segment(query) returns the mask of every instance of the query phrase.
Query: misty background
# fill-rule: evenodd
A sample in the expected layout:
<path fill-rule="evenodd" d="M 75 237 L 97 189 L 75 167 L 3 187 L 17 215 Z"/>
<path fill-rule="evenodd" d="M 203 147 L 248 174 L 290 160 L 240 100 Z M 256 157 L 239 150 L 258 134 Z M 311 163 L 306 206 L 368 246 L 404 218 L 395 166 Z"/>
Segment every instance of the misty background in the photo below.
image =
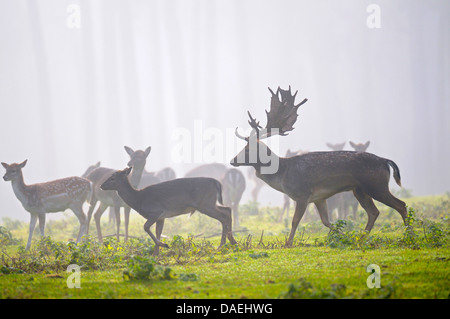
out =
<path fill-rule="evenodd" d="M 346 143 L 345 149 L 352 150 L 348 142 L 371 142 L 368 152 L 394 160 L 400 168 L 403 186 L 416 195 L 441 194 L 450 190 L 450 2 L 446 0 L 421 1 L 301 0 L 163 0 L 157 1 L 83 0 L 0 0 L 0 161 L 9 163 L 29 160 L 23 171 L 25 182 L 29 184 L 82 174 L 88 166 L 100 161 L 104 167 L 123 169 L 129 160 L 123 145 L 136 149 L 152 148 L 145 167 L 149 172 L 172 166 L 179 177 L 206 159 L 202 156 L 181 162 L 174 159 L 174 149 L 182 140 L 178 132 L 191 132 L 192 144 L 205 151 L 211 141 L 206 129 L 219 132 L 217 145 L 233 145 L 215 161 L 227 163 L 244 144 L 233 135 L 234 128 L 248 129 L 247 109 L 265 126 L 266 120 L 264 109 L 269 109 L 270 93 L 266 87 L 298 90 L 297 99 L 309 98 L 300 108 L 295 130 L 286 137 L 279 138 L 279 155 L 284 155 L 287 149 L 309 151 L 328 150 L 326 143 Z M 28 221 L 29 216 L 15 196 L 10 183 L 0 180 L 1 215 Z M 259 196 L 262 203 L 282 204 L 282 195 L 266 185 Z M 380 28 L 368 28 L 367 20 L 372 13 L 366 10 L 371 3 L 380 7 Z M 250 198 L 251 182 L 247 182 L 244 202 Z"/>

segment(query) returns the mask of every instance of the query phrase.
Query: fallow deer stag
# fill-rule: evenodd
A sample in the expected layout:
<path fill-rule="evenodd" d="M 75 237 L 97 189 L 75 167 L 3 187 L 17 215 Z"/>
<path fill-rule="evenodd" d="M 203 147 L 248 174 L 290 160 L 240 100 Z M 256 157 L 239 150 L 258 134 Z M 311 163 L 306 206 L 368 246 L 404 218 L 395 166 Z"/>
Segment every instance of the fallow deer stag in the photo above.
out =
<path fill-rule="evenodd" d="M 132 187 L 127 177 L 132 169 L 127 168 L 112 175 L 99 187 L 104 190 L 115 190 L 125 203 L 135 210 L 147 220 L 144 225 L 144 229 L 149 235 L 155 243 L 154 255 L 159 254 L 159 246 L 168 248 L 168 245 L 160 241 L 165 218 L 173 217 L 184 214 L 192 213 L 196 210 L 206 215 L 219 221 L 222 225 L 222 234 L 220 246 L 224 245 L 227 237 L 232 244 L 237 244 L 232 235 L 232 225 L 231 208 L 217 205 L 217 200 L 222 205 L 221 183 L 214 179 L 202 177 L 192 178 L 180 178 L 152 185 L 140 190 L 138 190 Z M 150 231 L 150 227 L 156 222 L 156 236 Z"/>
<path fill-rule="evenodd" d="M 92 191 L 90 182 L 84 178 L 74 176 L 38 184 L 26 185 L 23 176 L 22 169 L 28 161 L 26 160 L 19 164 L 15 163 L 9 164 L 5 163 L 1 163 L 6 170 L 3 180 L 7 181 L 11 181 L 14 193 L 24 207 L 31 215 L 29 230 L 29 235 L 26 247 L 26 250 L 30 249 L 33 232 L 38 218 L 39 220 L 39 226 L 42 237 L 44 235 L 45 227 L 46 213 L 52 213 L 64 211 L 68 209 L 72 210 L 79 220 L 80 224 L 80 230 L 77 239 L 78 243 L 87 230 L 87 223 L 85 215 L 82 208 L 84 202 L 89 201 Z"/>
<path fill-rule="evenodd" d="M 368 222 L 365 229 L 370 232 L 379 213 L 373 201 L 375 199 L 393 208 L 399 212 L 406 226 L 407 211 L 405 203 L 395 197 L 390 193 L 388 185 L 390 176 L 389 166 L 393 167 L 393 175 L 396 182 L 401 186 L 399 167 L 391 160 L 382 158 L 370 153 L 361 153 L 350 151 L 328 152 L 313 152 L 288 158 L 280 158 L 269 149 L 261 140 L 274 135 L 286 136 L 292 130 L 297 118 L 297 109 L 308 100 L 306 99 L 295 106 L 295 99 L 297 92 L 292 96 L 290 86 L 288 91 L 278 88 L 275 94 L 269 87 L 271 98 L 270 112 L 266 111 L 267 123 L 264 130 L 248 111 L 249 123 L 253 130 L 249 137 L 240 136 L 236 127 L 235 135 L 248 143 L 241 152 L 230 162 L 235 166 L 253 166 L 256 170 L 256 175 L 272 187 L 286 194 L 296 202 L 296 206 L 291 229 L 286 245 L 292 246 L 295 232 L 308 204 L 315 203 L 324 226 L 331 227 L 328 217 L 326 199 L 336 193 L 352 190 L 355 196 L 368 215 Z"/>

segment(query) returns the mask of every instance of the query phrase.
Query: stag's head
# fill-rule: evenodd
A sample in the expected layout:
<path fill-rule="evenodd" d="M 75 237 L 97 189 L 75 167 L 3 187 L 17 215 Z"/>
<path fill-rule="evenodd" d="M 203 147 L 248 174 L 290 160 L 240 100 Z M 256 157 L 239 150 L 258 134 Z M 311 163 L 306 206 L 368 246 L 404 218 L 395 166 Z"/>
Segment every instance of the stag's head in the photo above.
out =
<path fill-rule="evenodd" d="M 258 121 L 248 112 L 249 120 L 248 122 L 252 130 L 249 136 L 245 137 L 239 134 L 237 127 L 235 133 L 237 137 L 246 141 L 247 143 L 243 150 L 231 160 L 230 164 L 234 166 L 252 166 L 257 169 L 261 169 L 261 173 L 266 174 L 272 174 L 277 172 L 278 168 L 278 157 L 260 140 L 276 135 L 285 136 L 295 128 L 293 126 L 296 121 L 298 116 L 297 111 L 298 107 L 305 103 L 307 98 L 295 106 L 295 98 L 298 92 L 297 90 L 293 96 L 290 88 L 286 90 L 278 88 L 275 94 L 269 87 L 271 94 L 271 103 L 269 113 L 266 109 L 267 122 L 266 127 L 262 128 Z"/>
<path fill-rule="evenodd" d="M 25 162 L 19 163 L 20 164 L 16 163 L 9 164 L 2 162 L 2 166 L 6 169 L 6 172 L 3 178 L 6 181 L 11 181 L 21 176 L 22 172 L 22 168 L 26 166 L 27 160 L 23 161 Z"/>
<path fill-rule="evenodd" d="M 130 173 L 132 169 L 132 167 L 128 167 L 123 170 L 120 170 L 113 173 L 100 187 L 103 190 L 118 190 L 119 187 L 124 183 L 128 182 L 127 178 Z"/>

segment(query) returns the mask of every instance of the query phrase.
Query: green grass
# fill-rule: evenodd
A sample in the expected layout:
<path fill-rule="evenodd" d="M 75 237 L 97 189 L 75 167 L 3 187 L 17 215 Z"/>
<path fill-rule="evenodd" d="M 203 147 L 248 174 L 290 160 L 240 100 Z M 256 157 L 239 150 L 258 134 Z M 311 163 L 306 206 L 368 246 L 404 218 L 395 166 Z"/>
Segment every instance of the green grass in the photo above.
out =
<path fill-rule="evenodd" d="M 360 210 L 358 220 L 336 223 L 341 232 L 329 232 L 312 213 L 302 221 L 292 248 L 286 248 L 284 244 L 290 225 L 291 216 L 278 223 L 279 207 L 256 207 L 255 202 L 241 205 L 241 232 L 236 233 L 237 246 L 226 245 L 217 251 L 219 238 L 213 235 L 221 230 L 217 222 L 198 213 L 191 217 L 181 216 L 166 221 L 164 233 L 170 248 L 161 250 L 160 257 L 148 257 L 154 246 L 142 229 L 143 219 L 134 213 L 129 232 L 136 237 L 126 243 L 116 241 L 114 237 L 108 237 L 103 245 L 97 243 L 94 232 L 84 242 L 77 245 L 69 240 L 75 238 L 78 225 L 74 217 L 69 215 L 62 220 L 48 223 L 47 234 L 52 237 L 41 238 L 35 233 L 31 251 L 24 251 L 23 246 L 27 236 L 27 224 L 5 219 L 0 245 L 0 298 L 215 298 L 448 298 L 450 294 L 449 262 L 450 206 L 448 195 L 406 199 L 408 205 L 414 207 L 410 214 L 414 221 L 412 229 L 405 229 L 398 213 L 384 206 L 372 232 L 368 235 L 362 231 L 367 220 L 365 214 Z M 71 262 L 81 265 L 81 289 L 68 289 L 66 268 Z M 366 282 L 369 274 L 366 269 L 369 264 L 380 265 L 381 288 L 368 289 Z M 113 228 L 104 221 L 104 233 L 114 233 Z"/>

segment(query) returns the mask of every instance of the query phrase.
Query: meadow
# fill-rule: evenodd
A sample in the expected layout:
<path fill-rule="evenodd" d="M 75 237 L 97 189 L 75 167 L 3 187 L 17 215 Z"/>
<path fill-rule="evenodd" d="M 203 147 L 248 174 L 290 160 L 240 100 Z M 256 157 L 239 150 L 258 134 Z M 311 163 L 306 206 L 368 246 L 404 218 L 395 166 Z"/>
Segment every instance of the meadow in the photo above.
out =
<path fill-rule="evenodd" d="M 321 223 L 316 212 L 310 207 L 300 224 L 292 247 L 285 246 L 293 212 L 292 207 L 289 216 L 278 222 L 281 207 L 260 207 L 255 201 L 240 205 L 240 227 L 235 230 L 236 245 L 227 244 L 218 250 L 220 223 L 198 212 L 166 220 L 163 236 L 170 248 L 162 248 L 158 257 L 152 256 L 153 243 L 143 229 L 144 219 L 136 213 L 131 213 L 130 234 L 134 237 L 125 242 L 116 240 L 114 226 L 109 224 L 107 214 L 102 217 L 102 233 L 108 235 L 102 245 L 97 241 L 94 221 L 90 226 L 90 234 L 78 245 L 74 241 L 78 232 L 78 220 L 69 213 L 64 213 L 64 218 L 46 222 L 46 236 L 42 238 L 36 228 L 30 251 L 24 250 L 29 224 L 4 217 L 0 227 L 0 298 L 150 298 L 161 299 L 184 298 L 191 299 L 254 298 L 258 299 L 327 298 L 403 298 L 450 298 L 450 277 L 448 273 L 450 257 L 450 194 L 434 196 L 402 198 L 408 205 L 411 227 L 405 227 L 399 214 L 386 206 L 379 204 L 381 213 L 370 235 L 363 231 L 368 218 L 360 206 L 355 219 L 334 220 L 334 230 L 330 231 Z M 68 288 L 74 273 L 66 271 L 70 264 L 78 264 L 80 288 Z M 377 281 L 368 266 L 374 264 L 379 267 L 378 280 L 381 288 L 368 288 Z"/>

